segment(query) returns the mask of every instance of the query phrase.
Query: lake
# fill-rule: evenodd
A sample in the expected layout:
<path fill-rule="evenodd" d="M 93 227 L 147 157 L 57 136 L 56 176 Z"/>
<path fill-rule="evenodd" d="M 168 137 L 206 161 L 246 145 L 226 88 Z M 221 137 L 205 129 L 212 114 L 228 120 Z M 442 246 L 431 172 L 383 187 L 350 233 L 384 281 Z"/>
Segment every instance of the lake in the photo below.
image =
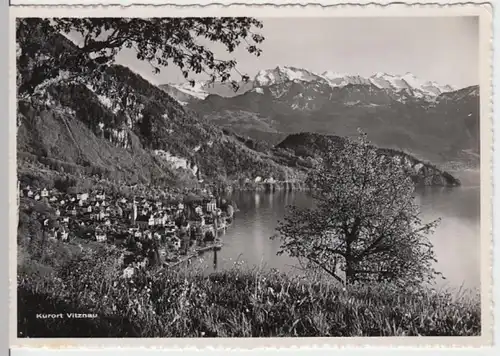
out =
<path fill-rule="evenodd" d="M 418 191 L 416 198 L 421 207 L 423 221 L 428 222 L 440 217 L 442 221 L 430 239 L 434 246 L 437 259 L 436 269 L 443 273 L 447 280 L 437 282 L 442 286 L 458 288 L 462 285 L 466 288 L 480 288 L 480 203 L 479 172 L 466 172 L 454 173 L 462 182 L 462 186 L 453 188 L 429 187 Z M 283 219 L 285 212 L 285 206 L 292 204 L 303 207 L 311 206 L 313 200 L 304 192 L 278 192 L 274 193 L 256 192 L 235 192 L 231 197 L 236 203 L 240 211 L 236 212 L 233 224 L 223 237 L 224 246 L 217 254 L 217 270 L 231 268 L 235 261 L 242 261 L 249 266 L 261 265 L 267 268 L 276 268 L 284 272 L 292 273 L 297 272 L 295 260 L 285 255 L 277 256 L 275 252 L 279 251 L 280 241 L 271 239 L 279 220 Z M 204 258 L 207 262 L 213 258 L 213 254 L 205 254 Z"/>

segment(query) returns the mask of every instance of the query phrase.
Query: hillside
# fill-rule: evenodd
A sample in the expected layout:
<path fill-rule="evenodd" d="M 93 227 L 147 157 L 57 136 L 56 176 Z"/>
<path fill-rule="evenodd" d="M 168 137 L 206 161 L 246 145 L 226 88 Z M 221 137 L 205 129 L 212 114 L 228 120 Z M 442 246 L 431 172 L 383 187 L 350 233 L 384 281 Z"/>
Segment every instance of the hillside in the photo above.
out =
<path fill-rule="evenodd" d="M 230 180 L 243 177 L 252 178 L 256 176 L 294 176 L 293 169 L 280 166 L 264 153 L 249 148 L 235 136 L 194 115 L 163 91 L 125 67 L 117 65 L 105 66 L 101 78 L 121 92 L 123 97 L 110 95 L 97 91 L 92 82 L 66 84 L 62 82 L 52 84 L 45 89 L 42 99 L 19 100 L 17 147 L 19 163 L 22 167 L 23 160 L 42 160 L 51 167 L 86 174 L 97 174 L 112 179 L 134 184 L 138 182 L 148 184 L 171 184 L 176 181 L 183 183 L 195 182 L 199 180 Z M 62 35 L 43 43 L 48 57 L 55 55 L 61 50 L 78 51 L 76 47 Z M 120 98 L 126 105 L 118 106 Z M 35 72 L 31 78 L 37 77 Z"/>
<path fill-rule="evenodd" d="M 50 92 L 51 102 L 43 108 L 36 108 L 26 103 L 19 103 L 18 152 L 25 153 L 56 160 L 80 167 L 93 167 L 109 177 L 134 183 L 162 183 L 166 177 L 187 176 L 202 179 L 214 179 L 220 177 L 234 178 L 241 174 L 245 176 L 274 174 L 278 177 L 283 169 L 266 156 L 247 147 L 234 136 L 206 123 L 191 115 L 167 95 L 124 67 L 111 67 L 108 72 L 119 80 L 125 81 L 133 88 L 144 107 L 141 117 L 131 117 L 125 113 L 115 113 L 89 89 L 80 85 L 52 88 Z"/>
<path fill-rule="evenodd" d="M 345 138 L 329 135 L 322 135 L 310 133 L 291 134 L 284 140 L 275 146 L 276 150 L 286 151 L 301 158 L 306 161 L 313 162 L 319 160 L 322 153 L 332 147 L 341 148 L 345 142 Z M 399 158 L 411 176 L 414 182 L 419 185 L 455 186 L 460 185 L 460 181 L 448 173 L 441 170 L 429 163 L 420 160 L 404 152 L 392 149 L 384 148 L 376 148 L 377 152 L 382 156 L 393 158 Z"/>
<path fill-rule="evenodd" d="M 233 104 L 228 112 L 225 126 L 230 129 L 221 128 L 212 120 L 201 117 L 190 107 L 184 107 L 163 90 L 153 85 L 126 67 L 115 65 L 109 65 L 104 67 L 98 79 L 106 81 L 116 92 L 96 91 L 95 82 L 66 83 L 62 81 L 53 83 L 45 89 L 41 98 L 19 99 L 17 120 L 18 128 L 17 141 L 18 161 L 20 169 L 34 162 L 50 169 L 78 175 L 94 175 L 121 183 L 166 186 L 190 186 L 202 181 L 231 183 L 238 180 L 271 177 L 277 180 L 302 180 L 312 164 L 299 155 L 284 154 L 272 146 L 284 139 L 289 131 L 297 130 L 304 124 L 302 115 L 289 116 L 291 108 L 286 101 L 278 102 L 271 101 L 259 91 L 249 91 L 242 95 L 231 98 Z M 59 50 L 79 51 L 66 37 L 60 36 L 43 43 L 48 57 L 56 55 Z M 236 118 L 233 113 L 238 106 L 245 107 L 250 103 L 254 110 L 264 110 L 264 115 L 276 114 L 273 120 L 267 121 L 257 114 L 241 110 Z M 208 95 L 201 103 L 219 108 L 226 105 L 225 98 L 215 95 Z M 297 84 L 297 90 L 302 90 L 302 84 Z M 295 126 L 289 123 L 295 118 Z"/>

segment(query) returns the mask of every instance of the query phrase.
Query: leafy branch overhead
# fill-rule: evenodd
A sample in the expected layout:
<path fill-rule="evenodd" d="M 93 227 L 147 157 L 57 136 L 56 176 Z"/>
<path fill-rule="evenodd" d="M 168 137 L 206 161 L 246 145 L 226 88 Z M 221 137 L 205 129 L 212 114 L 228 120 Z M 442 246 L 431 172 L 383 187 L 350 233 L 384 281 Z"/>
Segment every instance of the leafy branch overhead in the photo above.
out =
<path fill-rule="evenodd" d="M 249 53 L 258 56 L 262 53 L 258 46 L 265 38 L 255 31 L 263 27 L 261 22 L 252 18 L 239 17 L 235 18 L 55 18 L 51 19 L 27 18 L 17 19 L 18 90 L 20 94 L 32 94 L 36 87 L 46 80 L 59 77 L 61 71 L 68 70 L 75 77 L 89 76 L 94 77 L 96 73 L 104 70 L 104 65 L 112 63 L 122 48 L 129 48 L 135 50 L 138 59 L 150 63 L 155 73 L 160 73 L 161 68 L 173 64 L 180 68 L 185 78 L 189 80 L 192 73 L 206 73 L 212 81 L 229 82 L 237 91 L 238 85 L 236 80 L 231 80 L 233 71 L 239 75 L 242 81 L 248 81 L 248 76 L 239 72 L 236 67 L 236 61 L 232 59 L 225 60 L 217 58 L 214 53 L 200 42 L 205 40 L 223 45 L 227 52 L 232 53 L 238 46 L 244 46 Z M 70 50 L 58 37 L 62 33 L 72 38 L 77 37 L 81 39 L 78 50 Z M 61 42 L 59 46 L 47 46 L 55 42 Z M 61 50 L 56 52 L 54 48 Z"/>

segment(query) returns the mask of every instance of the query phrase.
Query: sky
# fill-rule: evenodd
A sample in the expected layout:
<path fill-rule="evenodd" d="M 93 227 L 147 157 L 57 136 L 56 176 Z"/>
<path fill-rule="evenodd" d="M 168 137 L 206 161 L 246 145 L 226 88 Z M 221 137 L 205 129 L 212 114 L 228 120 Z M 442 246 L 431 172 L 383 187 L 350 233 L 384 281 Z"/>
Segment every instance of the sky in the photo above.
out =
<path fill-rule="evenodd" d="M 229 55 L 221 46 L 208 43 L 216 58 L 225 59 L 236 58 L 238 70 L 252 77 L 260 70 L 274 68 L 279 65 L 299 67 L 318 73 L 330 70 L 336 72 L 365 76 L 370 76 L 378 72 L 401 75 L 410 72 L 422 80 L 430 80 L 443 84 L 449 84 L 459 88 L 479 84 L 479 21 L 477 17 L 461 17 L 353 18 L 324 18 L 261 18 L 263 28 L 257 31 L 266 38 L 260 46 L 263 54 L 259 57 L 249 54 L 242 46 Z M 183 78 L 179 69 L 172 65 L 162 69 L 160 74 L 154 75 L 150 65 L 136 59 L 134 50 L 122 50 L 117 57 L 117 62 L 127 66 L 153 83 L 158 84 L 183 82 Z M 194 79 L 206 79 L 201 76 Z"/>

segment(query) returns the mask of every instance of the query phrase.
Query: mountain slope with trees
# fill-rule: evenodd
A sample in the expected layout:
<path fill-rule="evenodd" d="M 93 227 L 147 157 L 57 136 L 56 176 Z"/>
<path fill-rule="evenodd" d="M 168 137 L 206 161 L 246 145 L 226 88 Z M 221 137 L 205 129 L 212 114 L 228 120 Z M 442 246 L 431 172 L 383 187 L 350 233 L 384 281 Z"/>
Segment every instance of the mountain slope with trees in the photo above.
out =
<path fill-rule="evenodd" d="M 79 48 L 61 34 L 44 30 L 45 23 L 32 23 L 32 19 L 24 19 L 17 32 L 22 32 L 23 27 L 38 29 L 28 37 L 20 33 L 21 40 L 18 55 L 18 137 L 17 146 L 20 160 L 27 157 L 65 163 L 66 168 L 87 173 L 92 172 L 132 184 L 137 182 L 158 184 L 164 182 L 164 177 L 179 178 L 182 182 L 186 174 L 191 175 L 194 180 L 204 179 L 217 180 L 259 176 L 294 176 L 293 169 L 280 166 L 264 153 L 258 152 L 248 147 L 234 136 L 195 116 L 164 92 L 127 68 L 109 63 L 97 64 L 95 60 L 86 62 L 86 57 Z M 88 71 L 73 65 L 81 62 Z M 49 71 L 49 66 L 60 65 Z M 38 56 L 32 56 L 30 51 L 36 52 Z M 226 69 L 219 68 L 223 76 Z M 178 173 L 179 169 L 186 172 Z"/>
<path fill-rule="evenodd" d="M 24 159 L 41 162 L 53 169 L 95 175 L 130 184 L 140 183 L 158 185 L 194 182 L 201 180 L 228 182 L 259 177 L 272 177 L 277 180 L 302 179 L 310 164 L 297 155 L 280 154 L 269 145 L 242 135 L 236 124 L 234 130 L 221 129 L 208 119 L 199 117 L 195 111 L 181 105 L 168 94 L 125 67 L 113 64 L 113 56 L 120 46 L 136 45 L 139 58 L 151 62 L 158 72 L 169 56 L 174 56 L 177 64 L 183 66 L 190 63 L 185 72 L 212 69 L 214 80 L 224 80 L 230 83 L 228 74 L 236 65 L 231 60 L 213 68 L 213 63 L 219 63 L 207 49 L 198 49 L 201 57 L 180 58 L 182 53 L 173 51 L 175 44 L 166 44 L 155 38 L 156 48 L 149 43 L 142 47 L 136 31 L 160 25 L 153 22 L 121 19 L 109 22 L 99 19 L 89 22 L 72 19 L 57 19 L 52 23 L 39 19 L 24 19 L 18 23 L 17 77 L 18 87 L 18 156 L 21 166 Z M 242 19 L 213 20 L 209 19 L 190 20 L 185 23 L 167 19 L 164 26 L 185 26 L 177 30 L 183 33 L 191 26 L 208 25 L 207 36 L 216 36 L 209 33 L 211 26 L 215 28 L 226 20 L 240 36 L 251 36 L 258 45 L 261 37 L 244 32 L 253 26 L 259 27 L 259 22 Z M 250 97 L 256 111 L 268 107 L 268 113 L 276 110 L 276 103 L 258 99 L 263 97 L 260 92 L 250 91 L 231 99 L 245 107 Z M 263 122 L 254 132 L 269 130 L 266 139 L 276 143 L 283 139 L 282 131 L 271 130 L 276 121 Z M 84 40 L 80 47 L 60 33 L 79 32 Z M 110 37 L 97 41 L 91 39 L 105 23 Z M 290 106 L 284 101 L 278 104 L 282 114 L 290 121 Z M 251 133 L 255 122 L 262 121 L 253 114 L 246 116 Z M 226 33 L 216 37 L 231 49 L 232 45 Z M 164 57 L 150 57 L 154 48 L 163 52 Z M 220 97 L 211 94 L 206 99 L 216 104 Z M 192 45 L 193 38 L 184 38 L 185 46 Z M 252 44 L 247 50 L 251 53 L 260 53 Z M 124 39 L 115 34 L 123 32 Z M 162 31 L 161 36 L 171 35 Z"/>

